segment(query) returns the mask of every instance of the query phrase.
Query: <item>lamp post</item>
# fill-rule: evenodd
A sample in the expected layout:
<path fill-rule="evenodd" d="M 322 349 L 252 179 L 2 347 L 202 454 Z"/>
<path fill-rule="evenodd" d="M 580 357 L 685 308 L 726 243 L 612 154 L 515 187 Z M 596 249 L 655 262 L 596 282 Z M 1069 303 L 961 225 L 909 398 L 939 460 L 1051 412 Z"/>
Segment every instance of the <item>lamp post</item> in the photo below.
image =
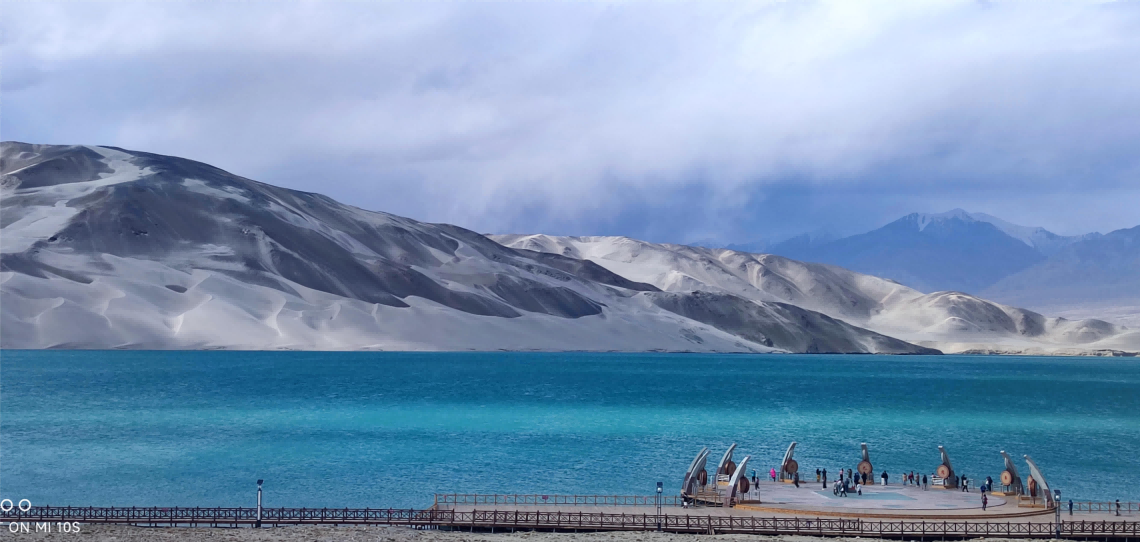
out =
<path fill-rule="evenodd" d="M 1054 489 L 1054 505 L 1055 511 L 1056 533 L 1057 538 L 1060 539 L 1061 535 L 1061 514 L 1060 503 L 1061 491 L 1058 489 Z"/>
<path fill-rule="evenodd" d="M 662 524 L 661 519 L 662 499 L 663 483 L 659 481 L 657 484 L 655 499 L 657 511 L 657 530 L 661 532 Z"/>
<path fill-rule="evenodd" d="M 257 483 L 257 509 L 256 524 L 256 528 L 261 528 L 262 524 L 262 488 L 263 480 L 258 478 Z"/>

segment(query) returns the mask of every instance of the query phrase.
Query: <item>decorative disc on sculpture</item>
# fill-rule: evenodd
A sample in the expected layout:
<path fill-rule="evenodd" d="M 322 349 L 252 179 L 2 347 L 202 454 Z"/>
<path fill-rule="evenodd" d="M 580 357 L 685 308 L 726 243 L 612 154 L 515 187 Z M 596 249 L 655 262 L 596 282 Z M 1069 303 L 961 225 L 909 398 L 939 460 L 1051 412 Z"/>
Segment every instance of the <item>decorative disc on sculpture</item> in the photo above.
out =
<path fill-rule="evenodd" d="M 950 476 L 950 470 L 948 466 L 944 465 L 940 465 L 937 469 L 937 473 L 938 477 L 945 479 Z"/>
<path fill-rule="evenodd" d="M 868 461 L 862 461 L 858 464 L 857 471 L 862 474 L 872 474 L 873 470 L 872 464 Z"/>

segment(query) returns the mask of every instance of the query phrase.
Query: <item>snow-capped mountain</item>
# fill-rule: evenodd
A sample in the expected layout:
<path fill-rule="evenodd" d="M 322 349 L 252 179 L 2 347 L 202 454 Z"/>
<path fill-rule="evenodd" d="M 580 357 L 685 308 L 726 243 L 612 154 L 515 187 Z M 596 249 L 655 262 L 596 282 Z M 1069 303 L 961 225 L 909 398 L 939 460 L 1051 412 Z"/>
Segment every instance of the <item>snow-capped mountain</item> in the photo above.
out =
<path fill-rule="evenodd" d="M 947 291 L 925 294 L 896 282 L 829 265 L 801 262 L 775 255 L 742 253 L 734 250 L 651 243 L 622 237 L 555 237 L 543 235 L 497 235 L 491 237 L 507 246 L 590 260 L 627 279 L 650 284 L 669 292 L 718 292 L 760 302 L 786 302 L 898 338 L 946 351 L 1067 352 L 1106 350 L 1140 351 L 1140 332 L 1093 319 L 1075 320 L 1048 318 L 1034 312 L 992 302 L 960 292 Z"/>
<path fill-rule="evenodd" d="M 952 218 L 963 220 L 972 220 L 993 225 L 1004 233 L 1029 246 L 1044 256 L 1049 256 L 1071 244 L 1101 235 L 1094 233 L 1082 235 L 1058 235 L 1040 226 L 1020 226 L 983 212 L 967 212 L 961 209 L 955 209 L 935 215 L 919 215 L 928 224 L 934 221 Z"/>
<path fill-rule="evenodd" d="M 293 191 L 243 178 L 191 160 L 107 147 L 35 145 L 9 142 L 0 145 L 2 227 L 0 231 L 0 346 L 7 348 L 242 348 L 453 350 L 621 350 L 936 353 L 812 310 L 776 300 L 758 302 L 723 292 L 662 292 L 654 285 L 633 281 L 583 258 L 509 248 L 468 230 L 359 209 L 317 194 Z"/>
<path fill-rule="evenodd" d="M 959 208 L 943 213 L 933 214 L 913 213 L 870 232 L 824 242 L 806 242 L 779 244 L 768 247 L 769 252 L 797 259 L 837 265 L 861 272 L 894 279 L 922 291 L 952 290 L 979 293 L 1005 277 L 1029 268 L 1073 243 L 1098 236 L 1094 234 L 1068 237 L 1057 235 L 1042 228 L 1020 226 L 983 213 L 970 213 Z"/>

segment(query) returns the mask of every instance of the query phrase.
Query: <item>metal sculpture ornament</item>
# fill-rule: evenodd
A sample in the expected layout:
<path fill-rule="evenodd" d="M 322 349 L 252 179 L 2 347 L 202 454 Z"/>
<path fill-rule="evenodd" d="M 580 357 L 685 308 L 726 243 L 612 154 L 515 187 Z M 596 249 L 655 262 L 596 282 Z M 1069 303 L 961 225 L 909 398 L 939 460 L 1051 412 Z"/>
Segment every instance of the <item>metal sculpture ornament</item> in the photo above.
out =
<path fill-rule="evenodd" d="M 857 466 L 857 473 L 868 475 L 872 475 L 873 471 L 873 467 L 870 461 L 868 447 L 866 443 L 861 443 L 862 460 Z"/>

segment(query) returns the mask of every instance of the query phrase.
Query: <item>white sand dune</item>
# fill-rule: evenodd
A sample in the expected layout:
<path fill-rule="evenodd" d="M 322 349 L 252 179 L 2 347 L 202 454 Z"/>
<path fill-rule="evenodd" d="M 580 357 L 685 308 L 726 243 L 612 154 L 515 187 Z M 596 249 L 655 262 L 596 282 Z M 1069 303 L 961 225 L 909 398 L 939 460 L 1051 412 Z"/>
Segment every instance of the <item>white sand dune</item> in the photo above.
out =
<path fill-rule="evenodd" d="M 357 209 L 319 195 L 288 190 L 245 179 L 190 160 L 102 147 L 35 145 L 7 142 L 0 149 L 3 222 L 0 226 L 0 346 L 7 348 L 157 348 L 464 350 L 523 350 L 928 353 L 932 351 L 793 304 L 712 292 L 665 293 L 652 285 L 628 279 L 586 259 L 508 248 L 468 230 Z"/>
<path fill-rule="evenodd" d="M 779 301 L 810 309 L 876 332 L 948 352 L 979 351 L 1045 354 L 1090 354 L 1114 351 L 1140 352 L 1140 334 L 1133 330 L 1096 319 L 1070 320 L 1046 317 L 1031 311 L 999 304 L 959 292 L 923 293 L 895 282 L 827 265 L 801 262 L 773 255 L 744 253 L 731 250 L 652 243 L 621 237 L 558 237 L 543 235 L 491 235 L 492 239 L 510 247 L 588 259 L 628 279 L 648 283 L 670 292 L 710 291 L 728 293 L 756 301 Z"/>
<path fill-rule="evenodd" d="M 954 292 L 922 293 L 887 280 L 835 267 L 728 250 L 654 244 L 620 237 L 495 236 L 496 241 L 453 225 L 425 223 L 348 206 L 320 195 L 281 189 L 185 159 L 100 147 L 35 145 L 7 142 L 0 145 L 0 348 L 156 348 L 629 351 L 921 353 L 964 351 L 1091 353 L 1107 350 L 1140 351 L 1140 336 L 1132 330 L 1097 320 L 1064 321 Z"/>

